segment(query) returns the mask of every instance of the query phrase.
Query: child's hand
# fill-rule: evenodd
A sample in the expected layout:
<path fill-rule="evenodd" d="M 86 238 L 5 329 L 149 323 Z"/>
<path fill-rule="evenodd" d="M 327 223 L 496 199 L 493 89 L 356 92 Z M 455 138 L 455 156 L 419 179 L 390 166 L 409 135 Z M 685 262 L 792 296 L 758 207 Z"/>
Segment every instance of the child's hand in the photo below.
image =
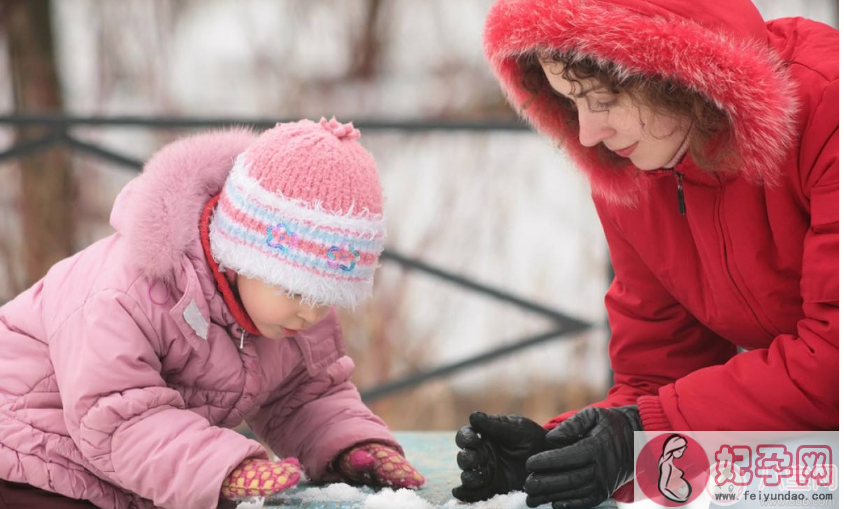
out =
<path fill-rule="evenodd" d="M 246 459 L 226 478 L 221 489 L 221 497 L 228 500 L 250 497 L 262 497 L 271 495 L 295 486 L 301 478 L 301 465 L 296 458 L 291 457 L 278 461 L 272 461 L 261 459 Z"/>
<path fill-rule="evenodd" d="M 349 480 L 363 484 L 401 488 L 417 489 L 423 485 L 425 481 L 424 477 L 395 449 L 378 443 L 368 443 L 354 446 L 339 457 L 339 469 Z"/>

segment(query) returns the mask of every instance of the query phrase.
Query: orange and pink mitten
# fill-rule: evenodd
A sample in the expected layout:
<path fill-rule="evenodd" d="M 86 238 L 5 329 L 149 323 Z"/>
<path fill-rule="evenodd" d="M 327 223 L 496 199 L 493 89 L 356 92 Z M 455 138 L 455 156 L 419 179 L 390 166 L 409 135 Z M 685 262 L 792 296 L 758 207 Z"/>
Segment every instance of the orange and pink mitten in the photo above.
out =
<path fill-rule="evenodd" d="M 338 469 L 349 480 L 363 484 L 396 488 L 402 488 L 417 489 L 424 484 L 425 479 L 398 451 L 388 446 L 377 443 L 365 443 L 353 447 L 347 451 L 339 458 Z"/>
<path fill-rule="evenodd" d="M 225 480 L 221 489 L 221 495 L 223 499 L 230 500 L 253 497 L 266 497 L 295 486 L 301 478 L 301 465 L 296 458 L 292 457 L 277 461 L 249 458 L 240 463 Z"/>

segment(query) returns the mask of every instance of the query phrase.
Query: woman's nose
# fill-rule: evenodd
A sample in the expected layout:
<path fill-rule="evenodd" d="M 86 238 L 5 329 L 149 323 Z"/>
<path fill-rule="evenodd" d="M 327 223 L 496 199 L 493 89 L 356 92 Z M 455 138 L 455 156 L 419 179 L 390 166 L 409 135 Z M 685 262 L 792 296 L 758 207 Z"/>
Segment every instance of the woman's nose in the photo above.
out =
<path fill-rule="evenodd" d="M 594 112 L 585 107 L 578 109 L 579 135 L 579 140 L 582 145 L 586 147 L 591 147 L 596 145 L 611 136 L 615 131 L 607 124 L 607 112 Z"/>

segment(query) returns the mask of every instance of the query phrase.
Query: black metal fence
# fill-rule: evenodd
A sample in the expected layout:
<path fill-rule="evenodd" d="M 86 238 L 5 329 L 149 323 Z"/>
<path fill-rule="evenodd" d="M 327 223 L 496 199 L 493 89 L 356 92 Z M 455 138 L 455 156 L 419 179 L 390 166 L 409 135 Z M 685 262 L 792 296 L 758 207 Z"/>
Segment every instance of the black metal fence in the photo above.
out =
<path fill-rule="evenodd" d="M 230 125 L 243 125 L 263 129 L 291 119 L 205 118 L 117 116 L 107 117 L 85 116 L 71 116 L 59 114 L 21 114 L 0 116 L 0 125 L 16 128 L 36 128 L 44 134 L 20 141 L 0 153 L 0 162 L 13 158 L 19 158 L 58 146 L 104 159 L 112 163 L 138 171 L 142 168 L 143 162 L 105 147 L 79 139 L 71 131 L 77 127 L 139 127 L 149 129 L 183 129 L 220 127 Z M 470 358 L 440 366 L 380 385 L 362 392 L 363 399 L 368 402 L 420 385 L 429 380 L 445 377 L 457 372 L 472 368 L 512 353 L 555 339 L 565 339 L 567 335 L 595 326 L 561 312 L 408 256 L 387 248 L 382 255 L 384 260 L 398 264 L 405 270 L 416 271 L 448 282 L 468 291 L 479 293 L 550 319 L 552 326 L 547 332 L 518 339 L 505 346 L 495 348 Z M 510 121 L 455 122 L 358 120 L 354 125 L 363 131 L 392 131 L 409 132 L 460 131 L 479 132 L 502 131 L 526 131 L 526 126 Z"/>

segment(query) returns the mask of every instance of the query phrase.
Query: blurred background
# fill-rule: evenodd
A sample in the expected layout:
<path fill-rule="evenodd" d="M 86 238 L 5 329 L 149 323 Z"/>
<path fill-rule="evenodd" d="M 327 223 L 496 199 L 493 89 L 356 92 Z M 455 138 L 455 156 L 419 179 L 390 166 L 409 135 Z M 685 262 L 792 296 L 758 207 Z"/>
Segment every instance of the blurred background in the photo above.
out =
<path fill-rule="evenodd" d="M 397 430 L 453 429 L 464 424 L 471 410 L 525 414 L 539 421 L 602 398 L 611 380 L 603 299 L 611 274 L 604 239 L 585 182 L 552 143 L 525 129 L 507 106 L 482 56 L 482 21 L 493 0 L 121 0 L 0 0 L 0 305 L 39 279 L 53 263 L 112 233 L 107 219 L 115 196 L 156 149 L 179 136 L 213 125 L 240 123 L 266 128 L 277 121 L 334 116 L 362 127 L 362 141 L 378 161 L 387 202 L 389 248 L 378 277 L 372 301 L 343 318 L 349 352 L 358 366 L 354 379 L 370 406 Z M 765 19 L 800 15 L 838 27 L 837 0 L 756 0 Z"/>

